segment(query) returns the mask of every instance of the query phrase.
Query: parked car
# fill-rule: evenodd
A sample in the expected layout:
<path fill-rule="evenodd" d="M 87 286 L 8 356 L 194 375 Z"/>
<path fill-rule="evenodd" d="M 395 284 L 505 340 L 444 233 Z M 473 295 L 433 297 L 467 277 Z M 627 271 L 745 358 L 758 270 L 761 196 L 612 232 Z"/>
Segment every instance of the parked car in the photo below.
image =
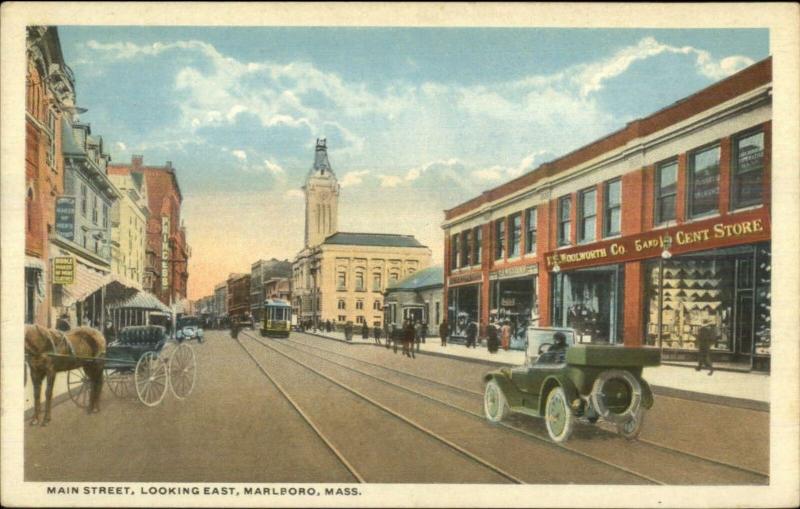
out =
<path fill-rule="evenodd" d="M 178 319 L 177 323 L 176 338 L 179 342 L 186 340 L 196 339 L 199 343 L 203 343 L 203 338 L 204 332 L 201 319 L 193 316 L 185 316 Z"/>
<path fill-rule="evenodd" d="M 653 396 L 650 387 L 641 376 L 644 366 L 656 366 L 660 364 L 660 352 L 654 349 L 590 344 L 576 344 L 574 330 L 563 328 L 529 327 L 526 360 L 523 366 L 495 370 L 485 375 L 484 411 L 488 421 L 499 422 L 512 412 L 545 418 L 546 428 L 551 439 L 558 443 L 567 441 L 572 433 L 576 420 L 580 418 L 593 424 L 601 418 L 615 425 L 619 434 L 629 439 L 639 436 L 644 419 L 645 410 L 653 406 Z"/>

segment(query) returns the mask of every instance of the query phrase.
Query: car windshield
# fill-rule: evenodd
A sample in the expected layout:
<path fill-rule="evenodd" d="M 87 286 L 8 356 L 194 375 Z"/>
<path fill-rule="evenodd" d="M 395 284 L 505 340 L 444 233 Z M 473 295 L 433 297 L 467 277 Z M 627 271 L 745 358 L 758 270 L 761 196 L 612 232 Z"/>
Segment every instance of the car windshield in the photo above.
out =
<path fill-rule="evenodd" d="M 199 326 L 199 318 L 191 316 L 193 317 L 183 317 L 178 320 L 178 327 L 181 328 L 189 326 L 195 327 Z"/>
<path fill-rule="evenodd" d="M 528 343 L 527 353 L 526 357 L 529 363 L 534 363 L 539 356 L 539 351 L 543 344 L 553 345 L 554 341 L 553 335 L 557 332 L 562 332 L 566 338 L 566 344 L 569 346 L 575 344 L 575 334 L 573 329 L 565 328 L 535 327 L 529 327 L 527 331 Z"/>

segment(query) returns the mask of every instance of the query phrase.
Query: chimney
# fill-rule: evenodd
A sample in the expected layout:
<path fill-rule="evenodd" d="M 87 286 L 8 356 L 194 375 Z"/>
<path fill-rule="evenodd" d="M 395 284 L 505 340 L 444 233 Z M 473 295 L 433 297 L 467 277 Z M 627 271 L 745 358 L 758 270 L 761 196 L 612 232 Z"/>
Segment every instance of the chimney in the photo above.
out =
<path fill-rule="evenodd" d="M 134 169 L 138 169 L 142 167 L 143 165 L 143 156 L 141 155 L 132 155 L 131 163 L 133 168 Z"/>
<path fill-rule="evenodd" d="M 166 161 L 165 166 L 168 169 L 173 169 L 172 165 L 172 161 Z"/>

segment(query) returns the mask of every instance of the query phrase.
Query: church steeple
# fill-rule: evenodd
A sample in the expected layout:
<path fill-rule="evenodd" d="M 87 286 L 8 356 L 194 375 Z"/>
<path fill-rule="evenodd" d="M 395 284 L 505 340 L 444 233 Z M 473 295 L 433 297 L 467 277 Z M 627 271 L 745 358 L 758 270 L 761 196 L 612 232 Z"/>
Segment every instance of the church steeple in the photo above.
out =
<path fill-rule="evenodd" d="M 308 175 L 303 189 L 305 194 L 306 209 L 305 226 L 305 247 L 311 247 L 321 244 L 325 238 L 336 232 L 338 227 L 338 207 L 339 185 L 328 159 L 326 143 L 326 138 L 316 140 L 316 145 L 314 163 Z"/>

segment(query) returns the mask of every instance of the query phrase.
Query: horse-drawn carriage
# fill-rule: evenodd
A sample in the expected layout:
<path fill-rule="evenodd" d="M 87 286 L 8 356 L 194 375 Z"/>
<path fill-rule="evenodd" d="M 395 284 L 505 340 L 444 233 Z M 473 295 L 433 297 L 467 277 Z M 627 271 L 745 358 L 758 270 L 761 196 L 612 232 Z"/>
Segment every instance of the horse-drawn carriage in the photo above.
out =
<path fill-rule="evenodd" d="M 126 327 L 122 330 L 117 339 L 108 345 L 103 360 L 103 365 L 105 380 L 112 393 L 118 397 L 124 397 L 134 392 L 140 401 L 147 406 L 155 406 L 161 402 L 169 388 L 176 398 L 183 399 L 191 393 L 195 385 L 196 373 L 196 361 L 194 350 L 186 343 L 177 343 L 169 340 L 164 327 L 156 325 Z M 87 408 L 90 404 L 91 379 L 83 369 L 70 370 L 67 377 L 69 397 L 81 408 Z"/>

